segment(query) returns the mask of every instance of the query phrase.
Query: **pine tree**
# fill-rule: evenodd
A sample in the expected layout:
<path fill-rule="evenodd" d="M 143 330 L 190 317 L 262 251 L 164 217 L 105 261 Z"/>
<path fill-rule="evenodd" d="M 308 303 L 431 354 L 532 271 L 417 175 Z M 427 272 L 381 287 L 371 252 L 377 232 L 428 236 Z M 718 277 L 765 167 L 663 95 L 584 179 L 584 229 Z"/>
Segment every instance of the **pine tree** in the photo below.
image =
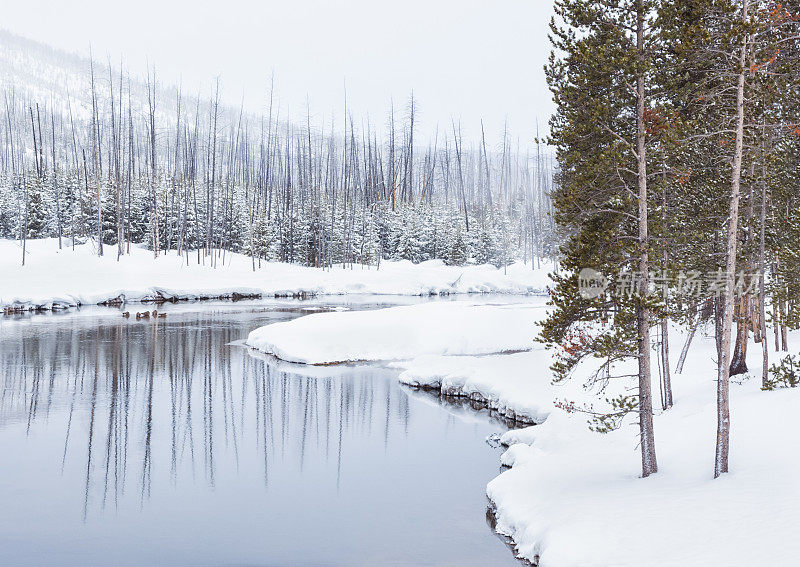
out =
<path fill-rule="evenodd" d="M 475 239 L 471 248 L 475 251 L 474 255 L 475 263 L 479 265 L 486 264 L 497 265 L 501 255 L 499 246 L 494 229 L 490 226 L 482 225 L 478 230 L 473 232 Z"/>
<path fill-rule="evenodd" d="M 104 244 L 112 245 L 117 243 L 117 217 L 116 204 L 114 198 L 115 190 L 107 186 L 103 193 L 102 206 L 102 235 Z"/>
<path fill-rule="evenodd" d="M 727 472 L 730 424 L 729 401 L 729 376 L 746 369 L 744 362 L 753 303 L 766 301 L 762 294 L 736 292 L 736 274 L 741 271 L 765 273 L 760 233 L 767 220 L 760 212 L 766 205 L 776 141 L 782 137 L 782 108 L 792 108 L 778 101 L 779 93 L 793 92 L 797 74 L 782 72 L 790 64 L 797 24 L 796 15 L 777 4 L 747 0 L 730 3 L 722 0 L 680 0 L 662 4 L 658 22 L 668 48 L 664 50 L 664 72 L 660 75 L 664 96 L 675 110 L 682 143 L 673 145 L 669 159 L 679 183 L 680 201 L 673 207 L 691 238 L 684 238 L 674 252 L 682 265 L 718 270 L 722 277 L 719 293 L 707 294 L 701 300 L 713 306 L 717 342 L 718 430 L 714 475 Z M 737 322 L 736 339 L 731 357 L 733 321 Z"/>
<path fill-rule="evenodd" d="M 27 218 L 26 237 L 30 239 L 43 238 L 49 236 L 49 222 L 48 207 L 46 202 L 41 178 L 34 175 L 27 178 L 28 200 L 26 216 Z"/>
<path fill-rule="evenodd" d="M 551 24 L 554 48 L 564 55 L 559 59 L 553 53 L 546 74 L 559 109 L 551 121 L 551 144 L 556 147 L 560 171 L 554 197 L 556 221 L 568 235 L 562 250 L 565 275 L 554 275 L 555 285 L 551 294 L 554 308 L 543 326 L 542 339 L 552 347 L 564 349 L 553 367 L 558 379 L 566 379 L 580 361 L 590 356 L 606 359 L 592 380 L 608 381 L 614 363 L 633 357 L 639 365 L 636 405 L 620 399 L 617 406 L 637 411 L 639 418 L 643 476 L 657 472 L 652 416 L 650 372 L 650 330 L 653 299 L 649 294 L 649 251 L 648 151 L 651 146 L 645 122 L 647 113 L 652 107 L 649 86 L 652 76 L 653 35 L 650 27 L 655 3 L 648 0 L 621 0 L 599 3 L 586 0 L 557 0 L 555 10 L 565 25 Z M 619 291 L 594 298 L 581 297 L 577 275 L 585 268 L 594 268 L 607 275 Z M 603 331 L 582 338 L 578 347 L 565 348 L 575 334 L 589 323 Z M 624 271 L 633 275 L 634 294 L 621 293 Z M 601 325 L 613 313 L 612 325 Z"/>
<path fill-rule="evenodd" d="M 469 259 L 469 247 L 464 232 L 459 224 L 456 229 L 445 260 L 446 264 L 454 266 L 461 266 L 467 263 Z"/>

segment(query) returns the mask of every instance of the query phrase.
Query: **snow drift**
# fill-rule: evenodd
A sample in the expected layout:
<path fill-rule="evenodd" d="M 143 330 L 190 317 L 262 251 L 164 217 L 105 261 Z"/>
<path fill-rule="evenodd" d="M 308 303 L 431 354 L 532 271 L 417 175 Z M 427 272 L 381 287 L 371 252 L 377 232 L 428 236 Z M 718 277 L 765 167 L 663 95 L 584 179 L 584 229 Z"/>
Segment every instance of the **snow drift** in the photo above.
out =
<path fill-rule="evenodd" d="M 249 346 L 287 361 L 309 364 L 327 364 L 357 361 L 377 361 L 409 359 L 428 354 L 457 355 L 474 355 L 531 349 L 537 332 L 536 322 L 542 315 L 543 307 L 534 305 L 497 305 L 458 301 L 428 303 L 417 305 L 395 307 L 373 311 L 319 313 L 286 322 L 271 324 L 252 331 L 246 341 Z"/>

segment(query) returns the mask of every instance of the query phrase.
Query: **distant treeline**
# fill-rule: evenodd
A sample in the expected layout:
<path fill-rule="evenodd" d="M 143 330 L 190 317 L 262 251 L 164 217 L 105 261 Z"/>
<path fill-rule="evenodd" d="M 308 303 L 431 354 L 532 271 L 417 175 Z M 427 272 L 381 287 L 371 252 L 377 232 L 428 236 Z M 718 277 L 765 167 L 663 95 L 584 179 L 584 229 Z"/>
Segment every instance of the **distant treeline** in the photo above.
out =
<path fill-rule="evenodd" d="M 381 257 L 419 261 L 438 257 L 452 263 L 488 261 L 501 266 L 518 257 L 530 262 L 557 254 L 550 200 L 552 167 L 549 155 L 538 145 L 523 153 L 506 129 L 500 149 L 488 149 L 484 136 L 465 147 L 460 123 L 453 121 L 424 146 L 418 142 L 417 105 L 413 95 L 400 113 L 392 106 L 381 139 L 373 125 L 355 120 L 347 111 L 339 124 L 315 127 L 309 115 L 302 126 L 283 119 L 270 91 L 263 117 L 221 106 L 218 82 L 209 101 L 183 97 L 178 89 L 169 97 L 151 74 L 144 83 L 91 63 L 87 83 L 88 100 L 71 99 L 69 92 L 61 103 L 22 99 L 12 85 L 4 88 L 0 119 L 0 237 L 20 239 L 51 237 L 99 240 L 99 253 L 126 254 L 131 243 L 146 243 L 155 253 L 226 250 L 249 253 L 256 259 L 289 261 L 320 267 L 340 263 L 378 262 Z"/>

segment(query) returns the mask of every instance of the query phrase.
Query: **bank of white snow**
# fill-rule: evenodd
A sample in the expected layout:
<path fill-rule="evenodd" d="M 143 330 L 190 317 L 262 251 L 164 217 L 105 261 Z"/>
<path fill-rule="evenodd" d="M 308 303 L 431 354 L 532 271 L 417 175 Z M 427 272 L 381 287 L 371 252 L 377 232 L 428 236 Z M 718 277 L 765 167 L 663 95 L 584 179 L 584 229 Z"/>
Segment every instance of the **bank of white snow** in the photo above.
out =
<path fill-rule="evenodd" d="M 553 409 L 554 395 L 563 388 L 551 384 L 548 371 L 550 353 L 539 344 L 532 343 L 532 351 L 484 356 L 462 356 L 428 355 L 396 363 L 395 366 L 403 369 L 399 378 L 401 382 L 414 387 L 436 390 L 443 396 L 458 396 L 481 402 L 507 418 L 521 422 L 540 423 L 548 417 Z"/>
<path fill-rule="evenodd" d="M 59 251 L 56 239 L 30 240 L 26 244 L 25 266 L 22 265 L 22 248 L 18 241 L 0 240 L 0 307 L 17 306 L 29 308 L 94 304 L 119 298 L 129 301 L 140 301 L 159 297 L 183 299 L 210 297 L 229 297 L 235 294 L 265 296 L 365 294 L 411 295 L 482 293 L 541 293 L 547 285 L 547 267 L 537 270 L 520 263 L 503 270 L 488 266 L 446 266 L 440 261 L 428 261 L 416 265 L 406 261 L 382 262 L 379 270 L 373 266 L 335 267 L 325 270 L 275 262 L 262 262 L 254 272 L 251 257 L 227 252 L 216 259 L 216 267 L 212 267 L 210 258 L 201 259 L 202 264 L 198 266 L 196 253 L 178 257 L 174 251 L 154 259 L 152 252 L 140 247 L 132 247 L 130 254 L 117 259 L 116 246 L 105 246 L 105 256 L 98 257 L 93 242 L 71 247 L 70 239 L 64 239 L 63 248 Z"/>
<path fill-rule="evenodd" d="M 545 566 L 590 565 L 796 566 L 800 543 L 795 533 L 800 517 L 800 493 L 797 489 L 797 471 L 800 460 L 796 436 L 800 426 L 800 392 L 796 389 L 767 392 L 760 390 L 760 345 L 750 349 L 748 364 L 755 376 L 734 378 L 731 388 L 732 424 L 729 473 L 716 480 L 712 479 L 716 426 L 714 347 L 713 338 L 701 338 L 690 353 L 683 375 L 672 376 L 676 404 L 668 411 L 658 411 L 654 421 L 660 473 L 646 479 L 639 478 L 641 468 L 635 419 L 628 419 L 620 429 L 603 436 L 587 430 L 585 415 L 554 411 L 543 425 L 506 433 L 502 440 L 511 445 L 502 462 L 513 467 L 489 483 L 487 493 L 497 508 L 498 530 L 514 539 L 521 555 Z"/>
<path fill-rule="evenodd" d="M 501 462 L 511 468 L 490 482 L 486 492 L 495 507 L 498 531 L 514 540 L 519 555 L 544 567 L 591 566 L 751 565 L 796 566 L 800 543 L 794 534 L 800 518 L 800 492 L 796 487 L 800 457 L 796 435 L 800 428 L 800 391 L 795 389 L 766 392 L 760 389 L 760 345 L 751 346 L 748 359 L 751 375 L 734 377 L 731 387 L 732 425 L 729 474 L 713 480 L 713 459 L 716 431 L 714 337 L 697 336 L 681 376 L 673 374 L 674 407 L 655 415 L 656 444 L 660 473 L 642 480 L 636 416 L 630 415 L 618 430 L 603 435 L 589 430 L 587 413 L 566 413 L 557 402 L 572 402 L 599 410 L 605 407 L 604 399 L 626 391 L 634 385 L 626 380 L 612 381 L 602 393 L 582 386 L 588 370 L 582 368 L 572 380 L 553 385 L 548 369 L 551 352 L 538 348 L 526 353 L 485 357 L 424 357 L 405 363 L 401 380 L 487 400 L 501 412 L 535 417 L 542 424 L 507 432 L 501 439 L 509 447 Z M 672 336 L 673 345 L 681 344 L 683 336 L 676 332 Z M 658 383 L 653 383 L 656 406 L 660 405 Z"/>
<path fill-rule="evenodd" d="M 273 353 L 299 361 L 375 360 L 398 359 L 402 382 L 484 401 L 511 417 L 524 416 L 542 424 L 508 432 L 501 439 L 509 446 L 501 461 L 510 468 L 490 482 L 486 492 L 496 509 L 497 530 L 513 539 L 519 555 L 546 567 L 599 566 L 709 566 L 795 565 L 800 554 L 800 541 L 795 534 L 800 518 L 800 497 L 796 478 L 800 457 L 796 435 L 800 428 L 800 389 L 760 391 L 760 345 L 751 345 L 748 360 L 752 376 L 736 377 L 731 386 L 732 427 L 730 457 L 731 472 L 716 480 L 712 478 L 716 430 L 714 338 L 698 333 L 681 376 L 673 374 L 674 408 L 656 412 L 655 427 L 659 473 L 642 480 L 635 415 L 628 416 L 619 429 L 604 435 L 589 430 L 586 413 L 566 413 L 561 402 L 591 404 L 594 409 L 605 408 L 604 398 L 631 390 L 632 379 L 615 380 L 602 391 L 582 388 L 589 369 L 581 369 L 574 378 L 562 384 L 551 384 L 551 352 L 533 343 L 526 352 L 480 356 L 482 352 L 513 350 L 536 334 L 535 320 L 543 314 L 542 300 L 526 309 L 511 305 L 488 317 L 481 306 L 453 303 L 359 313 L 319 314 L 297 320 L 295 329 L 280 322 L 254 334 L 274 346 Z M 671 337 L 676 354 L 683 338 L 676 330 Z M 657 373 L 654 367 L 654 404 L 659 407 Z M 510 332 L 529 324 L 529 334 Z"/>
<path fill-rule="evenodd" d="M 370 311 L 337 312 L 312 314 L 295 320 L 267 325 L 251 332 L 246 341 L 249 346 L 287 361 L 309 364 L 328 364 L 355 361 L 405 360 L 431 354 L 458 355 L 478 355 L 531 349 L 537 332 L 537 322 L 543 314 L 543 305 L 493 304 L 458 301 L 429 303 Z"/>

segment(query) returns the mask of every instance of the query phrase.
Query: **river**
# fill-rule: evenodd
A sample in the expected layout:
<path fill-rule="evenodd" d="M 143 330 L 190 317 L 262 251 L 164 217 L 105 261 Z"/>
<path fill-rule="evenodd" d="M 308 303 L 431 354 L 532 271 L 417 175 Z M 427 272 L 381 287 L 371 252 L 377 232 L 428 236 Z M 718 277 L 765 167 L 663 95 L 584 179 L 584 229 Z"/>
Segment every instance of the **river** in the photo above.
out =
<path fill-rule="evenodd" d="M 329 308 L 375 308 L 378 301 L 341 299 L 327 301 L 215 302 L 164 307 L 167 317 L 138 321 L 107 308 L 87 308 L 61 313 L 0 318 L 0 565 L 240 565 L 332 567 L 387 566 L 519 566 L 510 550 L 489 526 L 484 485 L 499 472 L 499 451 L 486 440 L 507 427 L 486 412 L 441 403 L 437 397 L 400 386 L 396 371 L 383 365 L 304 367 L 285 364 L 242 347 L 240 341 L 255 327 Z"/>

